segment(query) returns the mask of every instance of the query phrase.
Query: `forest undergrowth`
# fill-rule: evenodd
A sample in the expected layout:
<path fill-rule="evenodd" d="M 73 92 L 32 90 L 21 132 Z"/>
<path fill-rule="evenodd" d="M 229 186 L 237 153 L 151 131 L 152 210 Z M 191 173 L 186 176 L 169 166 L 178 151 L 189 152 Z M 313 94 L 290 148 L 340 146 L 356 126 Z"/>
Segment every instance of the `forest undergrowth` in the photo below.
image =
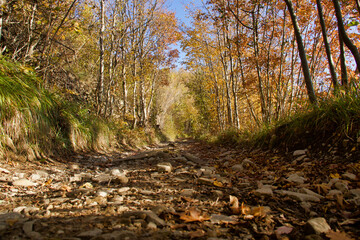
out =
<path fill-rule="evenodd" d="M 124 148 L 134 148 L 169 139 L 160 129 L 151 129 L 147 130 L 143 128 L 131 129 L 125 121 L 110 119 L 103 119 L 91 113 L 90 106 L 65 100 L 65 96 L 58 92 L 46 90 L 32 69 L 2 57 L 0 65 L 1 69 L 0 86 L 0 124 L 1 128 L 0 155 L 5 158 L 43 159 L 50 156 L 78 151 L 106 151 Z M 270 126 L 265 124 L 256 131 L 230 129 L 215 135 L 206 133 L 208 129 L 202 129 L 203 134 L 199 135 L 199 128 L 196 136 L 185 135 L 189 137 L 193 137 L 217 144 L 239 146 L 252 148 L 257 147 L 287 151 L 306 148 L 314 148 L 324 152 L 338 149 L 344 152 L 357 151 L 360 139 L 360 101 L 358 92 L 349 90 L 345 95 L 344 91 L 336 97 L 320 101 L 318 106 L 308 106 L 285 119 L 281 119 Z M 178 136 L 185 136 L 179 127 L 174 130 Z"/>
<path fill-rule="evenodd" d="M 318 106 L 309 105 L 286 118 L 281 119 L 275 122 L 271 125 L 265 124 L 256 131 L 230 129 L 222 132 L 215 137 L 205 137 L 206 140 L 217 144 L 228 145 L 254 148 L 258 147 L 271 150 L 275 149 L 280 151 L 287 152 L 293 151 L 299 149 L 312 149 L 320 153 L 329 153 L 334 150 L 342 151 L 342 153 L 359 152 L 360 136 L 360 103 L 359 92 L 355 90 L 347 93 L 343 92 L 336 97 L 327 99 L 320 101 Z"/>
<path fill-rule="evenodd" d="M 44 160 L 52 156 L 68 154 L 81 151 L 111 151 L 116 149 L 133 148 L 156 142 L 156 134 L 154 130 L 147 130 L 140 128 L 133 130 L 128 127 L 126 122 L 101 118 L 90 112 L 91 106 L 85 104 L 67 100 L 63 93 L 56 91 L 51 91 L 44 88 L 42 82 L 33 70 L 27 66 L 12 62 L 4 57 L 0 57 L 0 157 L 5 159 L 34 160 Z"/>

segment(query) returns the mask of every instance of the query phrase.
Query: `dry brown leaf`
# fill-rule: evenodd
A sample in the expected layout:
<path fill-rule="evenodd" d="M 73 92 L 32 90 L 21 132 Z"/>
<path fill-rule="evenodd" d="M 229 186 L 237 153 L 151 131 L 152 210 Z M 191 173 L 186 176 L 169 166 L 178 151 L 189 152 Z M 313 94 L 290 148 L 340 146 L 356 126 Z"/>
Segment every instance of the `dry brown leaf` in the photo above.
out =
<path fill-rule="evenodd" d="M 348 219 L 338 224 L 341 226 L 344 225 L 350 225 L 354 224 L 358 222 L 360 222 L 360 219 Z"/>
<path fill-rule="evenodd" d="M 336 194 L 335 197 L 337 202 L 341 209 L 344 209 L 344 200 L 342 195 L 340 195 Z"/>
<path fill-rule="evenodd" d="M 181 199 L 187 202 L 194 202 L 194 199 L 189 197 L 181 196 Z"/>
<path fill-rule="evenodd" d="M 185 223 L 180 224 L 172 225 L 169 227 L 172 229 L 176 229 L 183 228 L 187 226 Z"/>
<path fill-rule="evenodd" d="M 233 214 L 239 214 L 241 211 L 239 206 L 239 202 L 237 197 L 230 195 L 230 208 Z"/>
<path fill-rule="evenodd" d="M 213 184 L 218 187 L 224 187 L 224 184 L 223 183 L 218 181 L 214 181 Z"/>
<path fill-rule="evenodd" d="M 205 235 L 205 231 L 201 229 L 198 230 L 194 232 L 190 232 L 189 235 L 191 239 L 196 238 L 204 237 Z"/>
<path fill-rule="evenodd" d="M 254 215 L 254 217 L 258 217 L 262 218 L 266 217 L 267 213 L 269 210 L 268 208 L 261 206 L 257 206 L 259 207 L 253 207 L 251 210 L 252 215 Z"/>
<path fill-rule="evenodd" d="M 331 240 L 353 240 L 353 239 L 348 237 L 346 233 L 342 232 L 335 232 L 331 230 L 325 235 Z"/>
<path fill-rule="evenodd" d="M 62 185 L 59 190 L 68 192 L 72 192 L 71 191 L 72 188 L 70 186 L 66 185 Z"/>
<path fill-rule="evenodd" d="M 252 212 L 250 207 L 245 205 L 243 202 L 241 205 L 241 213 L 244 215 L 250 215 Z"/>
<path fill-rule="evenodd" d="M 193 207 L 181 214 L 180 215 L 180 219 L 185 221 L 186 222 L 194 222 L 198 221 L 200 222 L 205 221 L 211 219 L 207 216 L 201 215 L 201 212 L 195 208 Z"/>
<path fill-rule="evenodd" d="M 326 184 L 324 183 L 320 184 L 313 185 L 316 187 L 318 195 L 319 194 L 327 194 L 331 188 Z"/>
<path fill-rule="evenodd" d="M 43 185 L 43 186 L 47 186 L 51 184 L 53 180 L 54 179 L 50 179 L 46 181 Z"/>

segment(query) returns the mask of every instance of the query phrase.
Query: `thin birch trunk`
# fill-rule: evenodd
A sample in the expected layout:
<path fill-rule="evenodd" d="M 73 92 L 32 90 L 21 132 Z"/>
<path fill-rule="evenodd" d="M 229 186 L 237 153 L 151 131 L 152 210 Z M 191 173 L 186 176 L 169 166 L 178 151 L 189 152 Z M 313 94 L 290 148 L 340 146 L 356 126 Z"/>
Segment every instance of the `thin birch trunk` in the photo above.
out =
<path fill-rule="evenodd" d="M 99 76 L 97 88 L 97 112 L 100 116 L 102 113 L 102 101 L 104 85 L 104 41 L 105 21 L 105 17 L 104 0 L 100 0 L 100 23 L 99 44 L 99 48 L 100 52 L 99 57 L 100 57 Z"/>

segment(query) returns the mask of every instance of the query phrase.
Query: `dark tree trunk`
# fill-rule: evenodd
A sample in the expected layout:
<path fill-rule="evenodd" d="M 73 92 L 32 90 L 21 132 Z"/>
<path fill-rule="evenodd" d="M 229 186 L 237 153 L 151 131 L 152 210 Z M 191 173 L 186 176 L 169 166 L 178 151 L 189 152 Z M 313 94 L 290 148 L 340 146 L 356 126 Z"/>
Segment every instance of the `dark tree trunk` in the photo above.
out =
<path fill-rule="evenodd" d="M 316 0 L 319 17 L 320 22 L 322 31 L 323 39 L 327 56 L 328 60 L 329 68 L 333 85 L 336 93 L 338 86 L 338 84 L 337 75 L 331 53 L 329 42 L 327 36 L 326 27 L 324 19 L 322 6 L 320 0 Z"/>
<path fill-rule="evenodd" d="M 340 55 L 341 77 L 341 83 L 346 89 L 348 86 L 348 79 L 346 66 L 345 55 L 344 44 L 340 34 L 339 32 L 340 51 Z"/>
<path fill-rule="evenodd" d="M 338 0 L 332 0 L 334 5 L 337 21 L 338 25 L 338 29 L 341 37 L 343 41 L 348 48 L 351 52 L 356 62 L 358 71 L 360 72 L 360 54 L 356 46 L 356 45 L 353 44 L 349 37 L 348 37 L 346 32 L 345 29 L 342 17 L 341 8 L 339 3 Z"/>
<path fill-rule="evenodd" d="M 309 98 L 309 99 L 311 103 L 316 105 L 317 101 L 314 90 L 311 78 L 308 62 L 306 58 L 306 55 L 305 50 L 300 32 L 297 21 L 294 11 L 292 3 L 290 0 L 284 0 L 288 8 L 290 14 L 294 29 L 296 39 L 298 47 L 299 54 L 301 61 L 304 77 L 305 82 Z"/>

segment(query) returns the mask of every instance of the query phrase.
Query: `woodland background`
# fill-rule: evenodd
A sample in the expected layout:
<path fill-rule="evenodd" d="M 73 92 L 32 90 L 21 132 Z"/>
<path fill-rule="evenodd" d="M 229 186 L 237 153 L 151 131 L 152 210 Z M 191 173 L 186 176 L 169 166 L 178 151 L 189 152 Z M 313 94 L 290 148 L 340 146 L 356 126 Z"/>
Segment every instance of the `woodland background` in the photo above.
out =
<path fill-rule="evenodd" d="M 275 125 L 299 112 L 308 112 L 317 106 L 324 106 L 334 99 L 347 98 L 358 105 L 360 56 L 359 51 L 360 7 L 359 0 L 309 0 L 305 1 L 275 0 L 216 0 L 204 1 L 202 8 L 196 8 L 190 2 L 187 9 L 192 25 L 187 26 L 179 22 L 164 0 L 45 0 L 21 1 L 1 0 L 0 24 L 0 48 L 2 56 L 1 99 L 1 143 L 4 148 L 27 152 L 28 156 L 37 155 L 45 149 L 77 149 L 103 147 L 113 142 L 113 134 L 108 134 L 115 129 L 115 138 L 121 139 L 125 135 L 141 134 L 146 137 L 157 134 L 164 138 L 213 136 L 223 131 L 252 132 Z M 179 55 L 177 44 L 186 55 L 180 67 L 176 65 Z M 19 123 L 26 123 L 24 128 L 18 127 Z M 344 106 L 350 105 L 345 101 Z"/>

